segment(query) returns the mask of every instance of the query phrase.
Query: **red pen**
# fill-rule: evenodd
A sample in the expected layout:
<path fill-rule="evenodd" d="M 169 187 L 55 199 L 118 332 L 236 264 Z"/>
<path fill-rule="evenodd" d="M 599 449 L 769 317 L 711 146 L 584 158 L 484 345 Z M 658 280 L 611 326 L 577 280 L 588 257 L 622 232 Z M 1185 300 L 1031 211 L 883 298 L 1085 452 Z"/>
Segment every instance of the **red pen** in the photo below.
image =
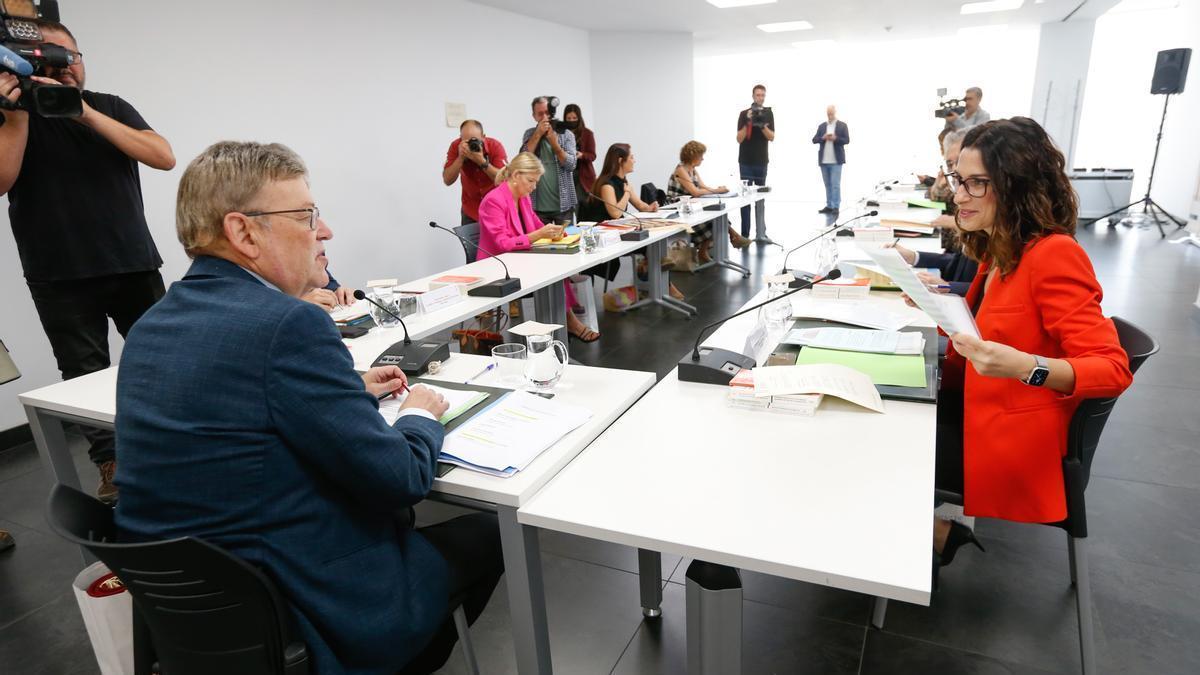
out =
<path fill-rule="evenodd" d="M 386 392 L 378 396 L 377 399 L 381 401 L 398 392 L 406 392 L 410 390 L 407 384 L 402 384 L 400 390 L 394 390 L 390 392 Z"/>

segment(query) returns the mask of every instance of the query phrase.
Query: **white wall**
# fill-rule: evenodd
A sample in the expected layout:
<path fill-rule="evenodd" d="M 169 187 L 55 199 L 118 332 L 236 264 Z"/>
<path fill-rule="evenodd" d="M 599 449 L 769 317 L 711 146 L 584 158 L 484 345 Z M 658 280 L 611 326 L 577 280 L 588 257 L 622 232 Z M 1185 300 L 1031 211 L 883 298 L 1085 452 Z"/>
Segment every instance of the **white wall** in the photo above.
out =
<path fill-rule="evenodd" d="M 596 133 L 597 151 L 596 172 L 600 173 L 605 152 L 612 143 L 623 142 L 631 144 L 637 163 L 631 182 L 635 186 L 651 181 L 665 191 L 668 178 L 678 161 L 680 147 L 693 138 L 693 37 L 687 33 L 655 32 L 616 32 L 592 31 L 591 36 L 591 79 L 595 97 L 594 112 L 584 118 Z"/>
<path fill-rule="evenodd" d="M 424 225 L 432 219 L 451 226 L 459 223 L 459 187 L 444 187 L 439 176 L 448 144 L 459 133 L 444 124 L 444 102 L 460 102 L 512 153 L 531 120 L 529 100 L 549 90 L 590 110 L 592 94 L 588 33 L 458 0 L 334 3 L 321 1 L 247 2 L 236 0 L 184 3 L 138 0 L 104 3 L 69 0 L 61 4 L 62 18 L 78 37 L 87 61 L 89 89 L 123 95 L 172 143 L 180 165 L 169 174 L 142 168 L 146 213 L 165 263 L 162 273 L 168 283 L 182 276 L 188 263 L 174 236 L 174 199 L 179 177 L 188 162 L 210 143 L 222 139 L 277 141 L 290 145 L 308 161 L 314 195 L 336 236 L 328 246 L 332 271 L 343 282 L 354 286 L 374 277 L 415 278 L 462 262 L 461 245 Z M 25 422 L 16 394 L 60 379 L 25 285 L 4 209 L 0 219 L 0 297 L 4 298 L 0 333 L 25 377 L 0 388 L 0 430 Z M 525 47 L 547 37 L 570 47 L 546 59 Z"/>
<path fill-rule="evenodd" d="M 1174 9 L 1110 13 L 1097 20 L 1075 164 L 1080 167 L 1134 168 L 1133 198 L 1140 198 L 1145 193 L 1165 96 L 1149 94 L 1157 51 L 1188 46 L 1194 50 L 1189 78 L 1183 94 L 1171 96 L 1152 197 L 1175 216 L 1186 219 L 1197 181 L 1197 160 L 1200 150 L 1200 66 L 1200 30 L 1200 0 L 1184 0 Z"/>
<path fill-rule="evenodd" d="M 944 123 L 933 118 L 937 88 L 945 87 L 960 97 L 967 87 L 977 85 L 985 91 L 982 105 L 994 118 L 1029 114 L 1038 34 L 1037 28 L 1014 28 L 998 34 L 880 42 L 818 42 L 782 51 L 698 58 L 696 65 L 696 134 L 710 149 L 701 174 L 710 185 L 737 171 L 736 115 L 751 103 L 751 86 L 760 82 L 768 86 L 767 105 L 773 106 L 778 132 L 772 145 L 768 181 L 779 199 L 823 200 L 824 195 L 813 137 L 829 103 L 837 105 L 839 118 L 848 124 L 851 138 L 842 183 L 843 203 L 851 202 L 883 177 L 918 170 L 934 173 L 940 161 L 936 138 Z M 774 238 L 787 235 L 772 222 L 770 230 Z"/>
<path fill-rule="evenodd" d="M 1067 157 L 1069 167 L 1072 163 L 1086 88 L 1095 23 L 1095 19 L 1080 19 L 1069 21 L 1044 24 L 1041 28 L 1032 106 L 1029 116 L 1041 123 Z"/>

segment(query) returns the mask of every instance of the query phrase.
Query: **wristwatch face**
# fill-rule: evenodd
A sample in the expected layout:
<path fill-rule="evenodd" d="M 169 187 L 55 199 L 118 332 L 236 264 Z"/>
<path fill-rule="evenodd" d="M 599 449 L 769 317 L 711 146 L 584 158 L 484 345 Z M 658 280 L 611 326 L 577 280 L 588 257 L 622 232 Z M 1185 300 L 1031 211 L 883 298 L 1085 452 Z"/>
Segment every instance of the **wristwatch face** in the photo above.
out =
<path fill-rule="evenodd" d="M 1042 366 L 1038 366 L 1033 369 L 1026 383 L 1032 386 L 1042 386 L 1045 382 L 1049 374 L 1049 369 Z"/>

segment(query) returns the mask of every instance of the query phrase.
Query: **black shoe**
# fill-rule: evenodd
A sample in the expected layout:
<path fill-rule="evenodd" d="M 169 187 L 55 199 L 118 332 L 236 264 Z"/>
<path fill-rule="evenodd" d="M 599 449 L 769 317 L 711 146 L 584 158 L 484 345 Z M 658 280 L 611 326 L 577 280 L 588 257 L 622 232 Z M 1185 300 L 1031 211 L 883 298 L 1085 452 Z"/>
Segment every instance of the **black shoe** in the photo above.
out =
<path fill-rule="evenodd" d="M 940 566 L 946 566 L 952 563 L 958 549 L 966 543 L 971 543 L 984 553 L 986 551 L 971 529 L 956 521 L 951 521 L 951 527 L 942 551 L 937 557 Z"/>
<path fill-rule="evenodd" d="M 831 208 L 828 213 L 835 216 L 839 215 L 841 209 L 837 208 Z"/>
<path fill-rule="evenodd" d="M 0 530 L 0 552 L 13 548 L 15 545 L 15 541 L 9 533 L 4 530 Z"/>
<path fill-rule="evenodd" d="M 832 210 L 831 208 L 827 206 L 822 208 L 817 212 L 821 214 L 826 214 L 832 212 L 833 208 Z"/>

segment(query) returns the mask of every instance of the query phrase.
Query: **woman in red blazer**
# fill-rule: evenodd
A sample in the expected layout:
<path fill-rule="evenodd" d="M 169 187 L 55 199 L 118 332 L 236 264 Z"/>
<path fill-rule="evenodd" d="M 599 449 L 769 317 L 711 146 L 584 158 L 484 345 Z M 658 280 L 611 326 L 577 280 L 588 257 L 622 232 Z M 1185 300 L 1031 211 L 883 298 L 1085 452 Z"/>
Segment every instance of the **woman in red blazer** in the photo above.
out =
<path fill-rule="evenodd" d="M 498 254 L 513 251 L 530 249 L 533 242 L 543 238 L 558 239 L 562 237 L 564 227 L 554 224 L 543 224 L 534 212 L 530 195 L 536 187 L 544 171 L 541 161 L 532 153 L 522 152 L 497 174 L 498 185 L 482 199 L 479 209 L 480 238 L 477 254 L 477 261 L 491 256 L 486 251 Z M 601 336 L 589 328 L 569 309 L 577 303 L 569 283 L 565 282 L 567 329 L 570 336 L 585 342 L 593 342 Z"/>
<path fill-rule="evenodd" d="M 966 135 L 952 181 L 958 226 L 965 253 L 981 264 L 966 298 L 974 313 L 982 339 L 961 333 L 950 336 L 952 344 L 946 359 L 939 410 L 937 486 L 963 494 L 965 514 L 1027 522 L 1057 522 L 1067 516 L 1061 461 L 1065 454 L 1069 421 L 1082 399 L 1117 396 L 1133 381 L 1112 321 L 1102 316 L 1102 291 L 1088 257 L 1073 237 L 1077 218 L 1076 198 L 1064 171 L 1065 159 L 1036 121 L 1018 117 L 977 126 Z M 935 522 L 934 545 L 940 564 L 949 564 L 957 548 L 967 541 L 979 545 L 969 528 L 940 519 Z"/>

